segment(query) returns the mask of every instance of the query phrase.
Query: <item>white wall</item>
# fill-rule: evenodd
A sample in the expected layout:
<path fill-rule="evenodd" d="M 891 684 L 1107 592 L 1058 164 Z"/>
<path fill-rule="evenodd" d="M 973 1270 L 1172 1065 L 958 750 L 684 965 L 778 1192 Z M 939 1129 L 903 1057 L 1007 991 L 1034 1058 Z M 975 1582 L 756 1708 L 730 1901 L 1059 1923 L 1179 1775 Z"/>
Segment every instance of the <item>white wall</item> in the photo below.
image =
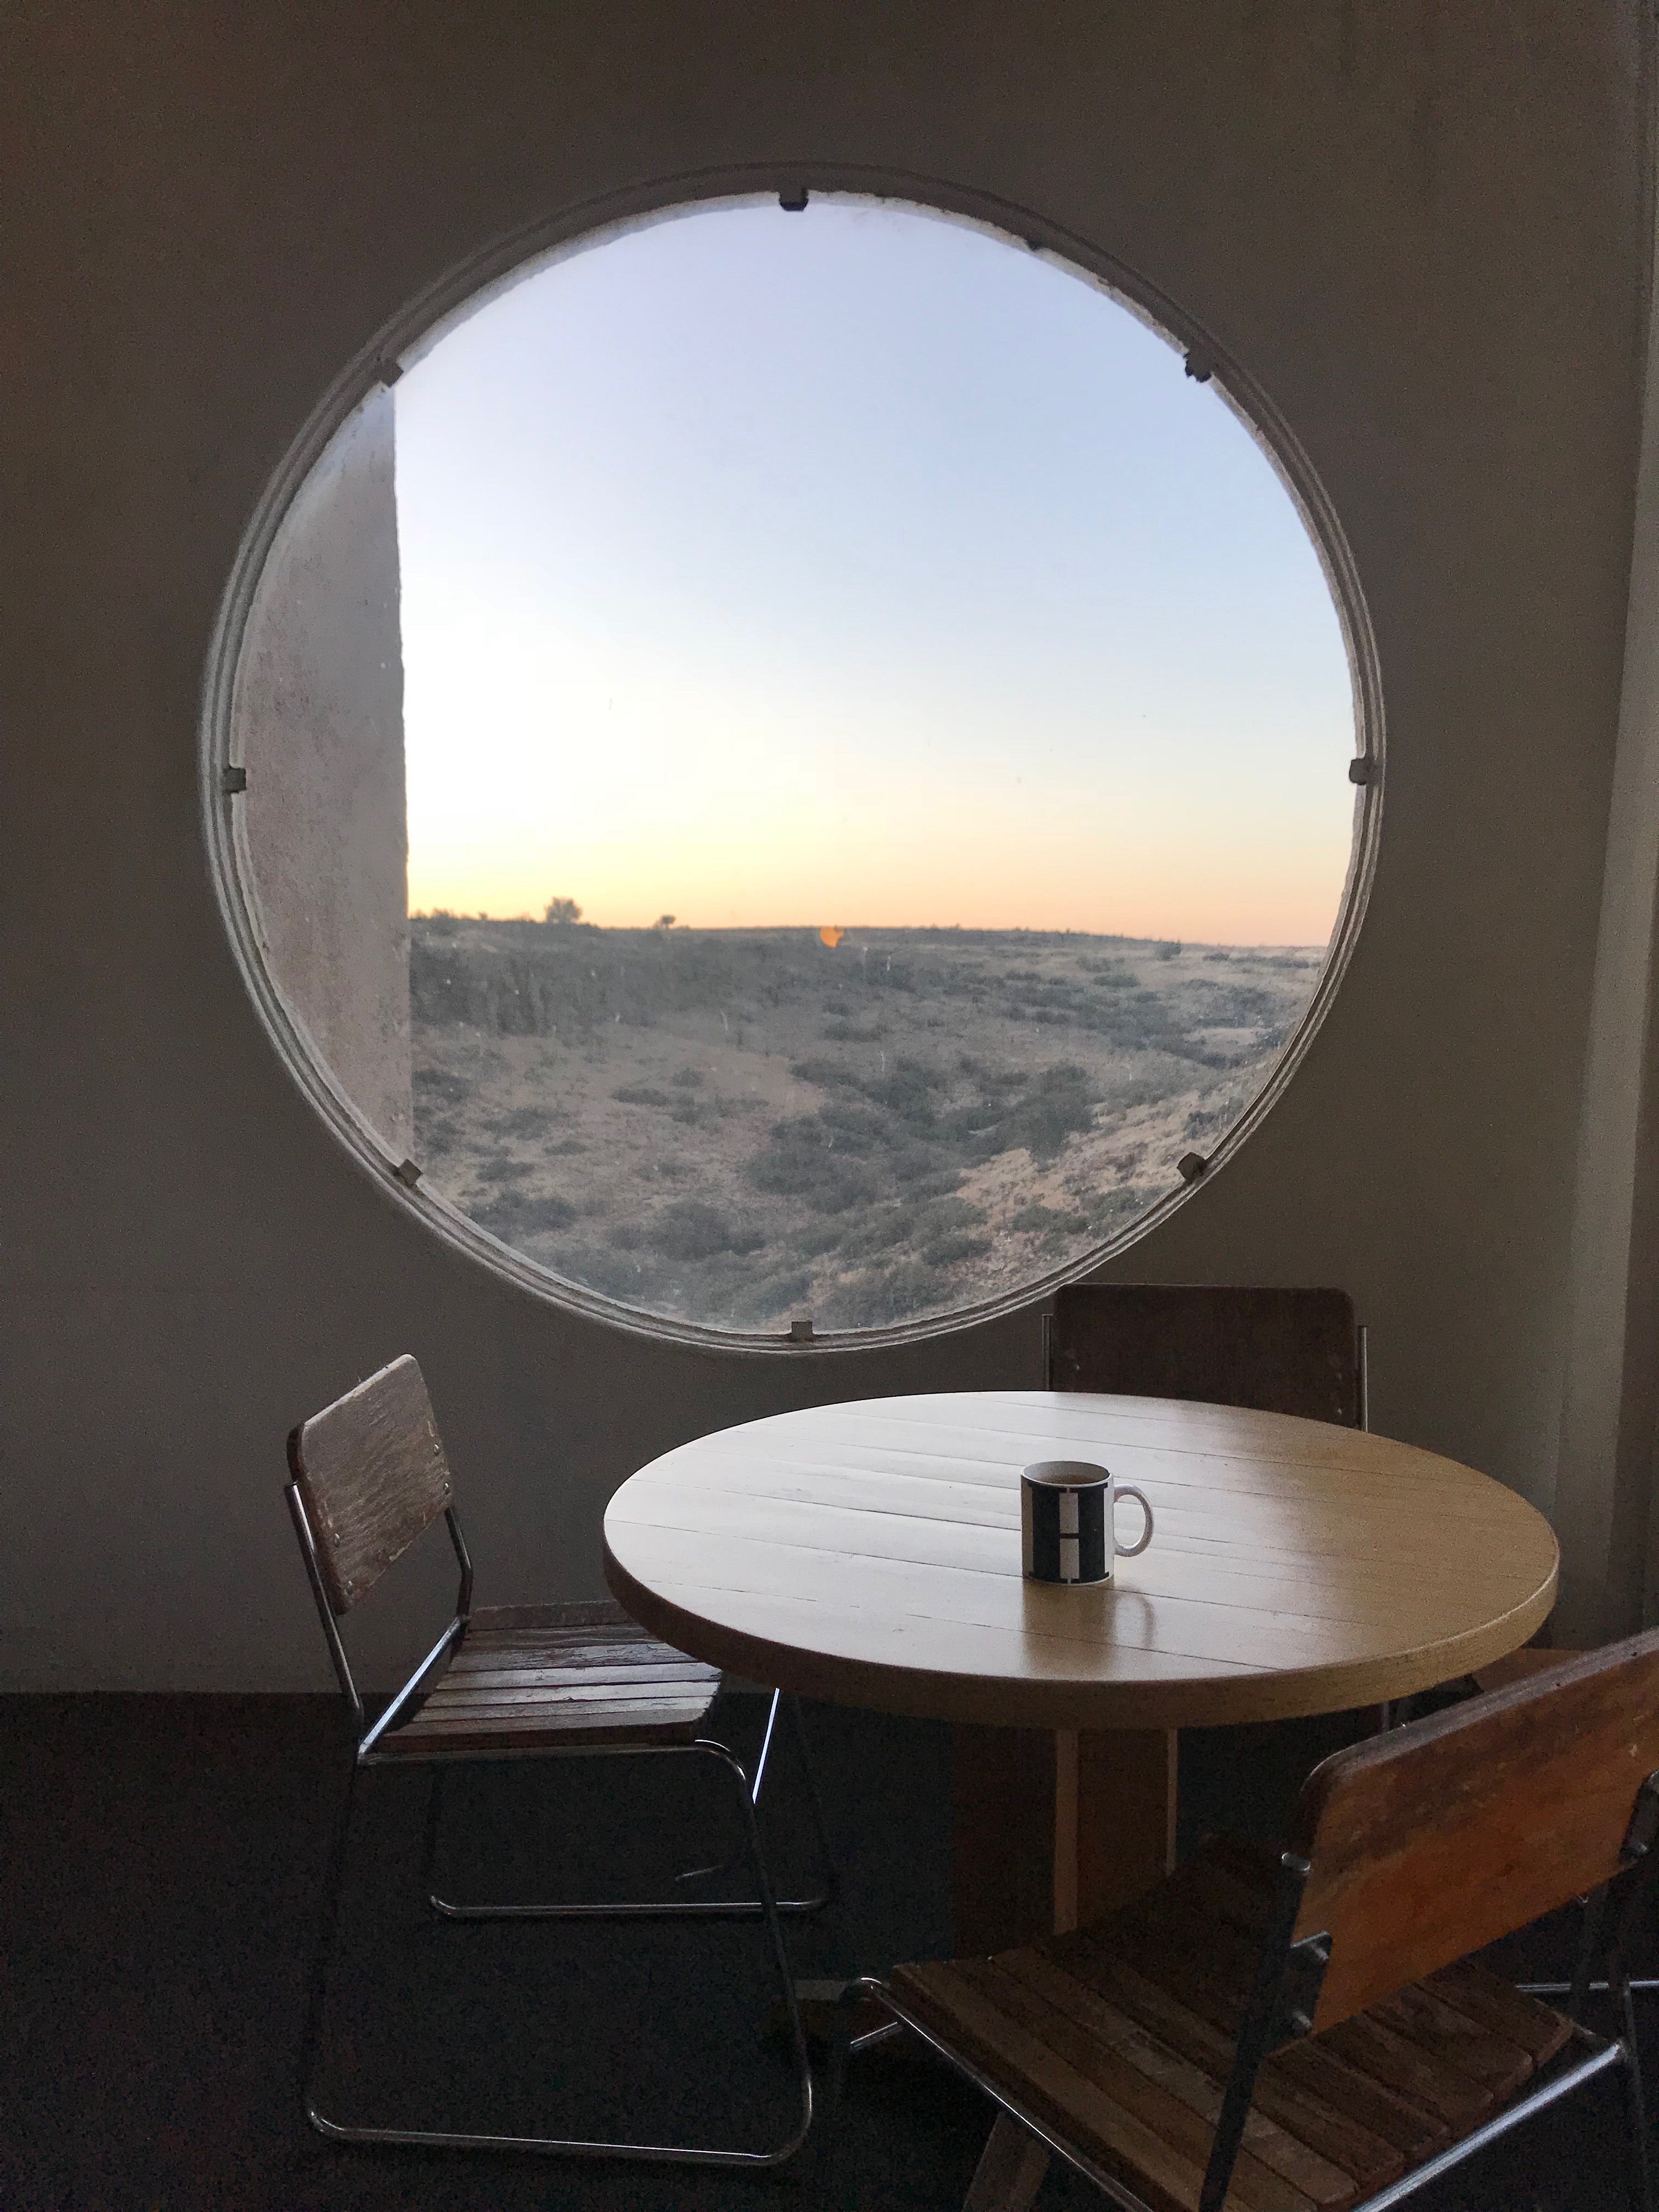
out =
<path fill-rule="evenodd" d="M 406 812 L 393 404 L 379 389 L 353 413 L 293 501 L 266 562 L 244 635 L 231 718 L 229 754 L 248 781 L 233 811 L 243 837 L 243 870 L 267 970 L 341 1090 L 398 1158 L 413 1150 Z"/>
<path fill-rule="evenodd" d="M 1564 1374 L 1574 1164 L 1615 737 L 1638 433 L 1644 252 L 1642 9 L 1559 0 L 1045 0 L 1024 9 L 969 0 L 503 3 L 470 12 L 422 0 L 192 12 L 152 0 L 9 10 L 9 276 L 21 348 L 8 375 L 3 747 L 0 748 L 1 1431 L 8 1501 L 0 1679 L 19 1686 L 316 1686 L 326 1673 L 278 1495 L 288 1425 L 398 1350 L 421 1356 L 451 1445 L 487 1594 L 593 1591 L 602 1502 L 633 1466 L 695 1431 L 811 1398 L 1035 1378 L 1034 1316 L 902 1353 L 755 1360 L 653 1346 L 545 1306 L 438 1247 L 354 1170 L 273 1058 L 222 935 L 201 849 L 193 777 L 198 690 L 216 602 L 260 488 L 329 380 L 403 301 L 492 237 L 580 198 L 708 164 L 830 158 L 911 169 L 1028 204 L 1146 271 L 1249 364 L 1310 453 L 1352 542 L 1379 641 L 1391 765 L 1370 913 L 1343 993 L 1289 1093 L 1244 1152 L 1115 1272 L 1131 1276 L 1346 1284 L 1373 1329 L 1375 1422 L 1551 1498 Z M 382 1620 L 379 1663 L 410 1624 Z"/>

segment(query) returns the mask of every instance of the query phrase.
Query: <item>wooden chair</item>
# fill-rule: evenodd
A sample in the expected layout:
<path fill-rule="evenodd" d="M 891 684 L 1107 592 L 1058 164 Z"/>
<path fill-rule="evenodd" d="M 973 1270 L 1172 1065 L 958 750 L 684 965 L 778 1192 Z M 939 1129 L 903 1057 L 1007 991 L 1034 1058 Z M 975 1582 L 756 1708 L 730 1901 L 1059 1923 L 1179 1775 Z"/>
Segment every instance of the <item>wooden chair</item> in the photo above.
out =
<path fill-rule="evenodd" d="M 1347 1293 L 1335 1289 L 1104 1284 L 1062 1287 L 1043 1323 L 1043 1387 L 1051 1390 L 1155 1396 L 1289 1414 L 1364 1429 L 1367 1425 L 1365 1339 Z M 1146 1755 L 1161 1763 L 1171 1864 L 1178 1758 L 1176 1734 L 1171 1731 Z M 1387 1704 L 1376 1708 L 1376 1725 L 1392 1726 L 1396 1711 Z"/>
<path fill-rule="evenodd" d="M 1069 1286 L 1059 1291 L 1043 1334 L 1046 1389 L 1157 1396 L 1293 1414 L 1352 1427 L 1366 1426 L 1364 1340 L 1348 1294 L 1336 1290 L 1090 1284 Z"/>
<path fill-rule="evenodd" d="M 720 1680 L 717 1671 L 653 1638 L 612 1601 L 489 1608 L 471 1605 L 473 1572 L 453 1501 L 453 1480 L 417 1362 L 405 1355 L 296 1428 L 289 1437 L 288 1501 L 333 1663 L 351 1716 L 352 1760 L 334 1843 L 324 1923 L 312 1978 L 301 2069 L 307 2118 L 325 2137 L 349 2143 L 527 2150 L 756 2167 L 776 2166 L 799 2148 L 809 2128 L 813 2099 L 806 2052 L 774 1891 L 760 1843 L 755 1808 L 780 1709 L 775 1697 L 754 1780 L 727 1747 L 704 1732 Z M 708 2148 L 347 2124 L 325 2117 L 312 2094 L 352 1816 L 360 1778 L 369 1769 L 413 1763 L 434 1768 L 424 1872 L 433 1909 L 455 1919 L 756 1916 L 763 1919 L 799 2082 L 799 2124 L 775 2150 Z M 568 1757 L 696 1758 L 729 1784 L 757 1894 L 738 1901 L 465 1905 L 440 1897 L 431 1887 L 445 1769 L 454 1761 Z M 439 1516 L 444 1516 L 460 1573 L 454 1615 L 424 1660 L 371 1726 L 337 1625 Z M 810 1766 L 805 1768 L 809 1800 L 825 1868 L 830 1865 Z M 807 1751 L 793 1699 L 786 1701 L 804 1767 Z M 825 1899 L 788 1899 L 787 1909 L 812 1911 Z"/>
<path fill-rule="evenodd" d="M 1594 1653 L 1334 1755 L 1304 1786 L 1290 1846 L 1279 1856 L 1218 1841 L 1135 1905 L 1085 1929 L 991 1957 L 900 1966 L 887 1982 L 859 1984 L 989 2094 L 1001 2109 L 967 2203 L 970 2212 L 1016 2212 L 1030 2203 L 1052 2153 L 1060 2154 L 1129 2212 L 1382 2212 L 1603 2072 L 1623 2078 L 1632 2203 L 1650 2212 L 1652 2187 L 1624 1941 L 1659 1838 L 1659 1631 Z M 1470 1960 L 1469 1954 L 1586 1892 L 1593 1893 L 1567 2007 L 1558 2011 Z M 1615 2002 L 1618 2032 L 1595 2035 L 1577 2021 L 1599 1956 Z"/>

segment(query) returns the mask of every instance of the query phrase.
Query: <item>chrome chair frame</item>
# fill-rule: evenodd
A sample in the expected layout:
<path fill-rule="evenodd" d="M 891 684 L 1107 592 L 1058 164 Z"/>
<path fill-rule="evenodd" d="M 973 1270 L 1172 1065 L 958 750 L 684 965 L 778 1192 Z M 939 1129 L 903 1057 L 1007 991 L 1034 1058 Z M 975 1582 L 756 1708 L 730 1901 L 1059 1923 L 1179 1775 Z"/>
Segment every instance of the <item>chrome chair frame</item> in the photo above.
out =
<path fill-rule="evenodd" d="M 1583 2057 L 1555 2063 L 1548 2077 L 1463 2137 L 1352 2206 L 1352 2212 L 1387 2212 L 1553 2105 L 1613 2068 L 1621 2072 L 1626 2124 L 1627 2179 L 1632 2212 L 1656 2212 L 1655 2185 L 1630 1980 L 1623 1960 L 1633 1919 L 1659 1863 L 1650 1841 L 1659 1826 L 1659 1775 L 1644 1784 L 1626 1850 L 1629 1888 L 1615 1937 L 1604 1952 L 1604 1981 L 1591 1979 L 1613 1884 L 1592 1894 L 1565 2011 Z M 1264 2060 L 1285 2043 L 1308 2034 L 1330 1942 L 1323 1936 L 1291 1940 L 1310 1867 L 1308 1862 L 1286 1850 L 1282 1856 L 1272 1920 L 1263 1937 L 1256 1983 L 1240 2031 L 1201 2187 L 1198 2212 L 1222 2212 L 1252 2106 L 1256 2080 Z M 990 2098 L 1003 2115 L 1086 2178 L 1123 2212 L 1154 2212 L 1143 2197 L 1101 2166 L 925 2023 L 887 1984 L 868 1977 L 847 1985 L 847 2006 L 872 1999 Z M 1610 2038 L 1596 2035 L 1577 2018 L 1588 1995 L 1597 1987 L 1612 1990 L 1619 2011 L 1619 2032 Z M 842 2098 L 848 2039 L 842 2039 L 831 2074 L 829 2102 L 833 2121 Z"/>
<path fill-rule="evenodd" d="M 760 1917 L 765 1923 L 770 1960 L 781 1988 L 799 2094 L 799 2124 L 783 2143 L 770 2151 L 346 2123 L 321 2112 L 313 2090 L 360 1777 L 374 1765 L 429 1763 L 393 1757 L 379 1747 L 439 1668 L 460 1646 L 471 1616 L 474 1570 L 453 1505 L 443 1516 L 460 1572 L 454 1615 L 431 1650 L 371 1725 L 325 1589 L 310 1519 L 296 1482 L 284 1492 L 339 1686 L 351 1715 L 352 1762 L 332 1838 L 324 1916 L 309 1983 L 301 2061 L 301 2096 L 310 2125 L 328 2140 L 343 2144 L 522 2152 L 758 2170 L 779 2167 L 802 2148 L 812 2124 L 813 2087 L 803 2027 L 782 1934 L 781 1914 L 817 1911 L 834 1891 L 835 1873 L 797 1705 L 788 1701 L 826 1876 L 823 1895 L 779 1905 L 759 1836 L 757 1808 L 781 1702 L 775 1691 L 754 1779 L 728 1747 L 709 1737 L 685 1743 L 589 1745 L 465 1754 L 469 1763 L 512 1759 L 696 1758 L 714 1761 L 735 1784 L 740 1809 L 743 1853 L 753 1875 L 756 1895 L 732 1902 L 694 1900 L 526 1906 L 465 1906 L 441 1899 L 431 1887 L 445 1768 L 461 1754 L 434 1757 L 422 1880 L 433 1910 L 450 1919 Z"/>
<path fill-rule="evenodd" d="M 764 1912 L 759 1899 L 564 1904 L 460 1904 L 438 1894 L 434 1879 L 442 1813 L 442 1796 L 450 1761 L 436 1763 L 429 1802 L 422 1878 L 430 1906 L 440 1917 L 458 1921 L 479 1921 L 644 1917 L 655 1918 L 752 1917 Z M 774 1900 L 779 1916 L 805 1917 L 822 1911 L 836 1892 L 836 1874 L 797 1698 L 774 1689 L 750 1790 L 751 1805 L 758 1811 L 781 1711 L 787 1711 L 801 1770 L 823 1875 L 823 1886 L 815 1896 Z M 736 1858 L 682 1871 L 675 1881 L 687 1882 L 729 1871 Z M 534 1753 L 530 1756 L 580 1756 L 573 1753 Z"/>

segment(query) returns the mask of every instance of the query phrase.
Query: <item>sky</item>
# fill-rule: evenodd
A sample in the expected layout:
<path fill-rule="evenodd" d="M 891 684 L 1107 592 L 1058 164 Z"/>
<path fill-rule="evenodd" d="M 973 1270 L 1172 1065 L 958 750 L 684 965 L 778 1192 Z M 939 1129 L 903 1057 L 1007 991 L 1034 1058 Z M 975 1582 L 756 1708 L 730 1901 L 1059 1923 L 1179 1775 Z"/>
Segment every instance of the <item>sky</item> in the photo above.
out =
<path fill-rule="evenodd" d="M 1069 929 L 1222 943 L 1323 943 L 1334 927 L 1352 847 L 1353 707 L 1343 637 L 1316 551 L 1274 470 L 1214 390 L 1186 378 L 1179 353 L 1054 258 L 915 210 L 815 196 L 804 213 L 766 204 L 708 209 L 630 231 L 532 273 L 449 329 L 395 386 L 411 911 L 535 915 L 565 896 L 600 925 L 920 927 Z"/>

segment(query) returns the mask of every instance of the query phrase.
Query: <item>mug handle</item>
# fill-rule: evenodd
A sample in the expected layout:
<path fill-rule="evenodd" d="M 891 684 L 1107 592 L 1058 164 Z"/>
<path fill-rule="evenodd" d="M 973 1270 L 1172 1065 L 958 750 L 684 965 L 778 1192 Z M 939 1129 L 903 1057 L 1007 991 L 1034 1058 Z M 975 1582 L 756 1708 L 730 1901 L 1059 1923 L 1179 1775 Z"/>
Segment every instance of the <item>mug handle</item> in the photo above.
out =
<path fill-rule="evenodd" d="M 1148 1547 L 1153 1534 L 1153 1514 L 1149 1503 L 1140 1489 L 1131 1486 L 1119 1485 L 1115 1486 L 1115 1499 L 1128 1498 L 1134 1499 L 1141 1507 L 1145 1518 L 1145 1528 L 1139 1540 L 1131 1546 L 1124 1546 L 1116 1540 L 1115 1527 L 1113 1534 L 1115 1556 L 1127 1558 L 1138 1556 Z"/>

